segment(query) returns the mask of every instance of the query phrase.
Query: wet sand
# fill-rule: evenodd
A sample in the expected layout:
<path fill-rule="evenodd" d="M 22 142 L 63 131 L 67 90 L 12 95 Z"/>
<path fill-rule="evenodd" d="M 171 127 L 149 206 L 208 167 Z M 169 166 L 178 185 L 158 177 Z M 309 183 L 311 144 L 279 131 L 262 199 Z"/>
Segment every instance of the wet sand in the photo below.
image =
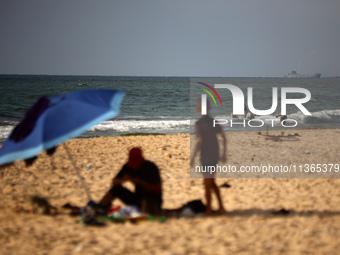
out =
<path fill-rule="evenodd" d="M 108 223 L 103 227 L 85 226 L 77 222 L 81 216 L 71 217 L 62 206 L 67 203 L 82 207 L 88 200 L 64 148 L 60 146 L 52 157 L 42 152 L 32 166 L 26 167 L 24 161 L 17 161 L 13 165 L 0 167 L 0 254 L 193 254 L 338 254 L 340 247 L 340 181 L 335 178 L 281 178 L 275 173 L 262 178 L 261 174 L 254 175 L 258 178 L 232 178 L 228 175 L 215 179 L 218 185 L 228 182 L 232 188 L 220 188 L 227 214 L 218 216 L 187 218 L 168 218 L 166 222 L 146 221 L 135 224 L 129 222 L 123 223 Z M 189 169 L 190 155 L 190 135 L 180 134 L 178 135 L 122 137 L 104 137 L 88 139 L 73 139 L 66 143 L 94 200 L 98 201 L 109 188 L 111 180 L 126 161 L 128 150 L 136 145 L 142 147 L 145 158 L 154 162 L 159 166 L 163 183 L 163 208 L 178 208 L 190 200 L 201 199 L 204 203 L 204 192 L 201 178 L 191 178 Z M 270 139 L 255 132 L 226 133 L 228 142 L 227 163 L 236 167 L 266 164 L 278 165 L 331 164 L 340 164 L 340 130 L 323 130 L 312 129 L 287 132 L 283 135 L 298 133 L 297 139 Z M 54 216 L 32 214 L 29 199 L 34 193 L 46 198 L 50 203 L 57 208 L 59 213 Z M 270 135 L 279 135 L 282 133 L 272 131 Z M 217 204 L 213 196 L 213 206 L 217 209 Z M 313 177 L 315 173 L 308 173 L 309 177 Z"/>

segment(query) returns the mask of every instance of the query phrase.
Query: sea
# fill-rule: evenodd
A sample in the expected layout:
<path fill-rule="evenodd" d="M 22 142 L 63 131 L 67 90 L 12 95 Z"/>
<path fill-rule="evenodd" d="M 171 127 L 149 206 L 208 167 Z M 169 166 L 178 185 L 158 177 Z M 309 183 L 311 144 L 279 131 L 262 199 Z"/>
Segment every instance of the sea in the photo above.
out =
<path fill-rule="evenodd" d="M 258 116 L 254 118 L 263 120 L 264 125 L 260 127 L 252 127 L 248 125 L 223 125 L 224 131 L 254 131 L 267 129 L 290 129 L 279 125 L 272 126 L 268 119 L 275 118 L 280 109 L 280 87 L 300 87 L 308 89 L 311 93 L 311 99 L 304 105 L 312 115 L 308 116 L 304 115 L 299 108 L 290 104 L 287 109 L 287 117 L 296 121 L 295 129 L 308 128 L 340 128 L 340 78 L 240 78 L 174 77 L 100 76 L 83 76 L 69 75 L 65 76 L 47 75 L 0 75 L 0 144 L 6 139 L 14 128 L 23 118 L 30 107 L 41 97 L 69 93 L 74 91 L 92 89 L 104 89 L 123 90 L 127 93 L 122 103 L 120 114 L 116 117 L 98 124 L 79 136 L 81 138 L 105 136 L 119 136 L 123 134 L 144 133 L 156 133 L 167 134 L 194 133 L 194 122 L 199 116 L 195 109 L 197 101 L 203 92 L 200 82 L 209 83 L 213 88 L 216 83 L 233 84 L 242 90 L 247 101 L 247 88 L 253 87 L 253 104 L 256 109 L 269 109 L 272 104 L 272 87 L 278 87 L 278 106 L 275 112 L 268 116 Z M 232 104 L 232 94 L 219 90 L 224 106 L 219 108 L 213 101 L 211 114 L 217 118 L 231 120 Z M 240 115 L 239 122 L 244 121 Z"/>

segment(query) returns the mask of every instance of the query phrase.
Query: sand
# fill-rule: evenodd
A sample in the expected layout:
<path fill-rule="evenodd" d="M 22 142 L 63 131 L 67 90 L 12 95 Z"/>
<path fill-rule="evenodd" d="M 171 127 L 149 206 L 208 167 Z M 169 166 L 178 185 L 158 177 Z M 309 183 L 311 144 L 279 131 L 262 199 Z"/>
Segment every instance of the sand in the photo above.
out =
<path fill-rule="evenodd" d="M 218 216 L 187 218 L 168 218 L 166 222 L 146 221 L 135 224 L 128 222 L 122 224 L 109 222 L 103 227 L 85 226 L 77 222 L 81 216 L 71 217 L 62 206 L 67 203 L 82 207 L 88 200 L 64 148 L 60 146 L 52 157 L 42 152 L 33 166 L 26 167 L 22 160 L 10 166 L 0 167 L 0 254 L 162 254 L 166 255 L 185 254 L 338 254 L 340 249 L 340 180 L 336 178 L 277 178 L 276 173 L 261 179 L 261 174 L 256 174 L 254 178 L 217 178 L 215 182 L 219 185 L 227 182 L 232 188 L 220 188 L 227 214 Z M 140 145 L 144 151 L 144 156 L 159 166 L 163 182 L 164 208 L 176 208 L 191 200 L 200 199 L 204 202 L 204 192 L 201 178 L 190 178 L 190 135 L 185 134 L 177 135 L 124 137 L 104 137 L 88 139 L 74 139 L 66 142 L 86 184 L 93 199 L 98 201 L 109 188 L 111 180 L 126 161 L 128 149 Z M 269 164 L 275 165 L 306 164 L 340 164 L 340 150 L 339 140 L 340 130 L 324 130 L 310 129 L 287 132 L 283 135 L 299 133 L 298 140 L 284 139 L 280 141 L 268 140 L 254 132 L 226 133 L 228 141 L 228 163 L 235 166 Z M 45 197 L 60 212 L 54 216 L 29 213 L 32 208 L 28 198 L 35 194 Z M 275 214 L 271 212 L 286 209 L 290 214 Z M 280 135 L 279 131 L 272 131 L 270 135 Z M 214 198 L 213 207 L 218 208 Z M 315 177 L 312 172 L 306 177 Z"/>

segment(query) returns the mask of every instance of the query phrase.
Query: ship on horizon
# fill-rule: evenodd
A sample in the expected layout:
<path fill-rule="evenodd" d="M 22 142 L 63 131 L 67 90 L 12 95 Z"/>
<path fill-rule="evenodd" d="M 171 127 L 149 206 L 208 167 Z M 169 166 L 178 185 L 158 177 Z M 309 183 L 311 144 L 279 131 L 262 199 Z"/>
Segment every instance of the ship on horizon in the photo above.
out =
<path fill-rule="evenodd" d="M 282 77 L 285 78 L 320 78 L 321 76 L 321 74 L 319 73 L 317 73 L 313 75 L 303 75 L 299 73 L 298 74 L 294 68 L 291 72 L 284 76 Z"/>

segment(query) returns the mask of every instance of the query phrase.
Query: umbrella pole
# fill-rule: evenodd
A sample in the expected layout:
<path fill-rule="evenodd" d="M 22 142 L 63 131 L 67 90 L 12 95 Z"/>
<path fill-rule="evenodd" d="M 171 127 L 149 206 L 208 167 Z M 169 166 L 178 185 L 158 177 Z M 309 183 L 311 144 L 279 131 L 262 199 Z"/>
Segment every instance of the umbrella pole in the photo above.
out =
<path fill-rule="evenodd" d="M 65 143 L 63 143 L 63 146 L 67 153 L 69 158 L 70 158 L 71 161 L 74 168 L 75 168 L 77 175 L 78 176 L 83 187 L 90 202 L 91 201 L 92 201 L 90 194 L 88 190 L 82 177 L 79 172 L 79 170 L 75 163 L 71 154 L 68 147 L 67 147 Z"/>

